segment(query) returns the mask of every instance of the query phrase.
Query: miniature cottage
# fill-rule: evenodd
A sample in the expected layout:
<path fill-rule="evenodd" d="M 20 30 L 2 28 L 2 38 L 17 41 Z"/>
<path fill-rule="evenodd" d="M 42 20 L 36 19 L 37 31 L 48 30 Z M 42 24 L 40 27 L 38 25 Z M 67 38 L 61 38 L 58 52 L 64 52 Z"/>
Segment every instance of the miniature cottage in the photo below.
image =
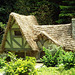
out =
<path fill-rule="evenodd" d="M 52 43 L 56 43 L 54 44 L 62 46 L 65 50 L 75 50 L 75 19 L 72 19 L 72 23 L 70 24 L 53 25 L 40 25 L 38 24 L 36 19 L 35 16 L 29 15 L 31 16 L 26 16 L 17 14 L 12 12 L 9 17 L 8 23 L 5 31 L 2 43 L 2 51 L 11 51 L 20 56 L 24 57 L 26 55 L 31 56 L 35 56 L 36 58 L 40 58 L 41 56 L 42 55 L 43 55 L 42 47 L 45 46 L 46 48 Z"/>

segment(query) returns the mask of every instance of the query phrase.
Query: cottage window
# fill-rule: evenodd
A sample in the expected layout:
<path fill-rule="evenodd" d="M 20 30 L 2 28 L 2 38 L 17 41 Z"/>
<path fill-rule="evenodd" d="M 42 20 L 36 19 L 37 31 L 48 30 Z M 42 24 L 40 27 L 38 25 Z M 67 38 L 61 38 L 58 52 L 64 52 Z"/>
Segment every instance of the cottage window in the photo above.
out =
<path fill-rule="evenodd" d="M 14 31 L 15 36 L 21 36 L 21 32 L 19 31 Z"/>

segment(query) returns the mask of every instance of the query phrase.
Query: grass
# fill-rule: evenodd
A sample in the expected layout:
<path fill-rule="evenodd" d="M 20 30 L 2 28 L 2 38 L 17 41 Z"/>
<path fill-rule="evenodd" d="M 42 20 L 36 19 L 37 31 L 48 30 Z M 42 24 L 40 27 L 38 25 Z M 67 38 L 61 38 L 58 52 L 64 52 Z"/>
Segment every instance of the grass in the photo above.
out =
<path fill-rule="evenodd" d="M 59 75 L 59 73 L 56 69 L 55 67 L 51 67 L 47 68 L 48 67 L 43 67 L 39 69 L 38 70 L 38 75 L 57 75 L 55 74 Z"/>
<path fill-rule="evenodd" d="M 53 67 L 45 67 L 47 66 L 43 67 L 39 69 L 38 70 L 38 75 L 75 75 L 75 68 L 70 68 L 72 69 L 66 70 L 65 69 L 61 71 L 60 72 L 59 68 Z"/>
<path fill-rule="evenodd" d="M 0 70 L 0 73 L 4 72 L 4 69 L 2 67 Z"/>

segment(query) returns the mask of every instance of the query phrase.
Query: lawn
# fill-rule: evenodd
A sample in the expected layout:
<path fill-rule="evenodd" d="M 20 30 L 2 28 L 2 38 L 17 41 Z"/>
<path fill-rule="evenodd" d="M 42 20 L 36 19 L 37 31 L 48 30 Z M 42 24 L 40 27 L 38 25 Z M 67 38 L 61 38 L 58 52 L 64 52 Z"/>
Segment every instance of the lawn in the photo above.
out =
<path fill-rule="evenodd" d="M 43 67 L 39 69 L 38 70 L 38 75 L 75 75 L 75 68 L 71 68 L 67 70 L 63 69 L 60 69 L 56 67 L 45 67 L 47 66 Z"/>

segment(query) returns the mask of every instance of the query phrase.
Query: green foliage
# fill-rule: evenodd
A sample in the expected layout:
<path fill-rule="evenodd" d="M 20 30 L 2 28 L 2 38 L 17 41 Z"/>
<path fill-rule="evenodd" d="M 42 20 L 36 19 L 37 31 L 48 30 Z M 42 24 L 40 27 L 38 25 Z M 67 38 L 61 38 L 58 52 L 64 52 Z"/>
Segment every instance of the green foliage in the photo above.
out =
<path fill-rule="evenodd" d="M 60 74 L 58 70 L 57 72 L 57 69 L 54 67 L 45 67 L 47 66 L 43 67 L 39 69 L 38 70 L 38 75 L 59 75 Z"/>
<path fill-rule="evenodd" d="M 14 12 L 25 15 L 29 15 L 32 14 L 36 16 L 38 20 L 39 24 L 45 24 L 43 25 L 48 24 L 55 24 L 56 22 L 57 19 L 58 21 L 59 11 L 59 5 L 55 3 L 58 3 L 58 1 L 54 1 L 56 2 L 52 1 L 40 0 L 42 1 L 38 0 L 34 1 L 36 0 L 26 0 L 28 1 L 24 0 L 15 0 L 17 1 L 11 0 L 9 1 L 5 0 L 1 0 L 0 3 L 1 4 L 3 5 L 0 5 L 1 6 L 0 9 L 0 15 L 1 13 L 0 17 L 0 21 L 4 23 L 6 23 L 8 19 L 9 14 L 13 11 Z"/>
<path fill-rule="evenodd" d="M 73 0 L 40 0 L 42 1 L 38 0 L 26 0 L 28 1 L 24 0 L 15 0 L 17 1 L 13 0 L 8 0 L 10 1 L 6 0 L 0 0 L 0 21 L 4 23 L 6 23 L 8 20 L 9 14 L 12 12 L 14 12 L 25 15 L 29 15 L 32 14 L 36 16 L 38 20 L 39 24 L 45 24 L 43 25 L 47 24 L 51 24 L 62 23 L 70 23 L 71 22 L 71 18 L 74 17 L 75 17 L 75 13 L 74 15 L 75 11 L 75 1 Z M 59 16 L 59 21 L 58 19 Z M 59 7 L 60 5 L 60 9 Z M 59 14 L 60 12 L 60 16 Z"/>
<path fill-rule="evenodd" d="M 75 1 L 73 0 L 69 1 L 71 0 L 62 0 L 62 3 L 60 5 L 60 11 L 61 9 L 59 16 L 59 20 L 56 22 L 61 23 L 71 23 L 71 18 L 74 18 L 75 16 Z"/>
<path fill-rule="evenodd" d="M 6 60 L 5 60 L 7 56 L 7 54 L 5 53 L 1 54 L 0 55 L 0 68 L 3 68 L 5 66 Z"/>
<path fill-rule="evenodd" d="M 13 53 L 9 52 L 8 53 L 8 57 L 10 57 L 10 61 L 14 62 L 18 60 L 17 59 L 16 56 L 18 56 Z"/>
<path fill-rule="evenodd" d="M 37 58 L 33 57 L 26 56 L 26 60 L 29 61 L 30 61 L 35 64 L 36 63 L 36 59 Z"/>
<path fill-rule="evenodd" d="M 58 21 L 59 11 L 59 6 L 55 3 L 47 1 L 39 1 L 41 2 L 37 2 L 36 9 L 35 11 L 31 13 L 31 14 L 35 15 L 39 23 L 39 24 L 44 25 L 55 24 L 56 22 L 57 19 Z"/>
<path fill-rule="evenodd" d="M 6 24 L 3 24 L 1 21 L 0 23 L 0 27 L 4 29 L 5 29 Z"/>
<path fill-rule="evenodd" d="M 67 70 L 63 69 L 65 70 L 61 69 L 61 72 L 59 69 L 61 68 L 57 67 L 59 68 L 53 67 L 43 67 L 39 69 L 38 70 L 38 75 L 75 75 L 75 68 L 72 68 Z"/>
<path fill-rule="evenodd" d="M 0 58 L 5 60 L 6 62 L 10 61 L 15 62 L 17 59 L 15 54 L 10 52 L 6 53 L 4 53 L 0 54 Z"/>
<path fill-rule="evenodd" d="M 9 15 L 13 10 L 15 8 L 13 8 L 15 1 L 16 0 L 0 0 L 0 21 L 6 24 L 8 20 Z"/>
<path fill-rule="evenodd" d="M 6 24 L 3 24 L 1 21 L 0 23 L 0 44 L 2 41 L 2 39 L 4 31 Z"/>
<path fill-rule="evenodd" d="M 30 13 L 30 5 L 29 0 L 28 1 L 22 0 L 17 0 L 14 5 L 14 12 L 25 15 L 29 15 Z"/>
<path fill-rule="evenodd" d="M 49 67 L 50 66 L 54 67 L 55 66 L 60 66 L 58 65 L 63 64 L 66 70 L 67 69 L 68 69 L 75 66 L 75 53 L 69 52 L 65 52 L 61 47 L 57 47 L 56 45 L 56 49 L 54 48 L 56 50 L 58 51 L 53 55 L 52 56 L 52 51 L 48 49 L 47 50 L 44 46 L 43 49 L 44 52 L 45 50 L 45 56 L 43 56 L 43 58 L 41 60 L 44 64 L 45 65 Z M 52 47 L 51 48 L 52 50 Z M 59 50 L 57 50 L 57 49 L 58 49 Z"/>
<path fill-rule="evenodd" d="M 0 54 L 0 68 L 2 68 L 6 65 L 4 64 L 10 62 L 8 61 L 15 62 L 17 60 L 16 56 L 14 56 L 16 55 L 10 52 L 6 53 L 4 53 Z"/>
<path fill-rule="evenodd" d="M 75 54 L 71 52 L 65 52 L 65 55 L 63 55 L 63 63 L 65 66 L 65 68 L 69 68 L 68 69 L 75 66 Z"/>
<path fill-rule="evenodd" d="M 5 60 L 0 58 L 0 68 L 3 68 L 5 65 Z"/>
<path fill-rule="evenodd" d="M 33 57 L 28 57 L 28 55 L 24 61 L 22 58 L 17 59 L 19 58 L 16 58 L 16 55 L 10 52 L 6 53 L 4 53 L 0 55 L 0 65 L 1 69 L 3 67 L 5 67 L 4 72 L 5 70 L 6 75 L 37 75 L 37 71 L 34 66 L 35 66 L 36 59 Z"/>
<path fill-rule="evenodd" d="M 56 48 L 54 48 L 54 50 L 52 49 L 53 46 L 55 46 L 55 45 L 52 46 L 50 51 L 50 50 L 45 48 L 45 47 L 43 47 L 43 51 L 45 51 L 45 56 L 43 56 L 43 58 L 41 60 L 47 66 L 53 66 L 53 67 L 57 65 L 62 61 L 62 58 L 60 56 L 62 56 L 62 52 L 61 52 L 62 51 L 62 48 L 61 47 L 58 47 L 56 46 Z M 56 52 L 55 54 L 54 51 Z M 55 51 L 56 49 L 57 51 Z M 52 52 L 53 52 L 53 53 Z M 53 54 L 53 55 L 52 55 Z M 61 61 L 60 60 L 61 60 Z"/>
<path fill-rule="evenodd" d="M 52 54 L 53 57 L 57 51 L 58 51 L 60 47 L 58 47 L 54 44 L 50 44 L 48 47 L 48 49 L 49 49 L 51 54 Z"/>
<path fill-rule="evenodd" d="M 8 55 L 7 53 L 0 53 L 0 58 L 4 59 L 5 60 Z"/>
<path fill-rule="evenodd" d="M 5 68 L 6 75 L 37 75 L 37 72 L 34 67 L 35 64 L 33 63 L 29 60 L 17 59 L 17 61 L 13 63 L 14 62 L 9 62 L 9 64 L 6 64 L 6 70 Z"/>

